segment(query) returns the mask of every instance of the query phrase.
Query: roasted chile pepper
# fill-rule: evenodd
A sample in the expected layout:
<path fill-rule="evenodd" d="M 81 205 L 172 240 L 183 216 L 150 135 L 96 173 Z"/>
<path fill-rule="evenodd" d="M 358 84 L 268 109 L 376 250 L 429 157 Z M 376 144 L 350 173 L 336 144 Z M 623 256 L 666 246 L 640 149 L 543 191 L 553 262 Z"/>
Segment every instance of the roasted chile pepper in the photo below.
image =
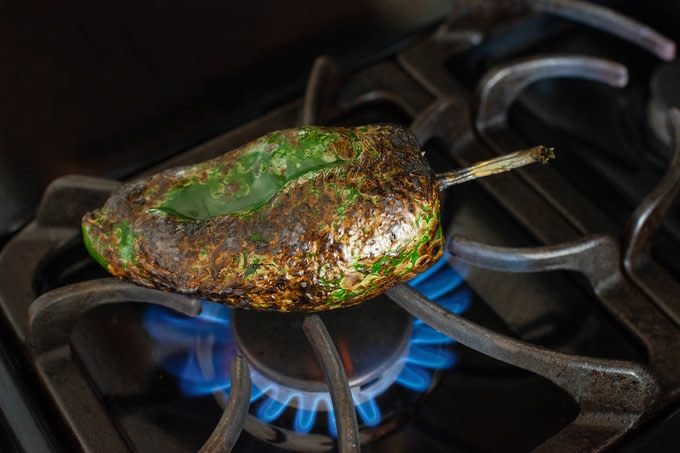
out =
<path fill-rule="evenodd" d="M 85 246 L 93 258 L 115 276 L 143 285 L 218 301 L 233 307 L 261 310 L 315 312 L 351 306 L 371 298 L 425 270 L 442 255 L 443 237 L 439 217 L 441 187 L 500 171 L 547 156 L 548 151 L 531 152 L 436 177 L 428 165 L 411 132 L 399 126 L 375 125 L 354 128 L 305 127 L 273 132 L 217 158 L 194 165 L 167 170 L 125 185 L 110 197 L 104 206 L 83 216 L 82 227 Z"/>

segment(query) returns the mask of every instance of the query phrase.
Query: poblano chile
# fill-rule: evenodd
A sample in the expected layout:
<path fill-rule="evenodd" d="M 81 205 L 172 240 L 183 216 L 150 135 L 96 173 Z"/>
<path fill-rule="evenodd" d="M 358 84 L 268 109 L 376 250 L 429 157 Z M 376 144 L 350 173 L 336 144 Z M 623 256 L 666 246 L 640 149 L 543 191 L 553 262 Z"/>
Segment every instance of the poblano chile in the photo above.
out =
<path fill-rule="evenodd" d="M 540 147 L 435 177 L 410 131 L 395 125 L 372 125 L 353 128 L 304 127 L 273 132 L 212 160 L 159 173 L 121 186 L 102 207 L 85 215 L 82 221 L 84 243 L 91 256 L 113 275 L 143 285 L 218 301 L 233 307 L 261 310 L 316 312 L 354 305 L 369 299 L 425 270 L 440 258 L 443 248 L 443 236 L 439 218 L 441 187 L 549 158 L 551 151 Z"/>

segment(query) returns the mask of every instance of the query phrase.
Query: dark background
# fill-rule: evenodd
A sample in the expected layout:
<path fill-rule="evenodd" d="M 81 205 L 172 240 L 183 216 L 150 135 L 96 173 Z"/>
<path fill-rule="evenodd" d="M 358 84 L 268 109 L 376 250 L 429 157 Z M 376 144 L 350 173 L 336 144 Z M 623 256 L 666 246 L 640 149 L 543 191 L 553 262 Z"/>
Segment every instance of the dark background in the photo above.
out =
<path fill-rule="evenodd" d="M 46 184 L 60 175 L 76 173 L 120 178 L 228 128 L 244 122 L 276 104 L 300 94 L 314 58 L 324 53 L 342 57 L 350 54 L 356 60 L 362 52 L 367 56 L 443 15 L 450 3 L 443 0 L 429 0 L 414 6 L 407 0 L 351 0 L 333 3 L 304 0 L 231 2 L 227 1 L 103 2 L 42 2 L 32 1 L 0 2 L 0 243 L 31 216 Z"/>

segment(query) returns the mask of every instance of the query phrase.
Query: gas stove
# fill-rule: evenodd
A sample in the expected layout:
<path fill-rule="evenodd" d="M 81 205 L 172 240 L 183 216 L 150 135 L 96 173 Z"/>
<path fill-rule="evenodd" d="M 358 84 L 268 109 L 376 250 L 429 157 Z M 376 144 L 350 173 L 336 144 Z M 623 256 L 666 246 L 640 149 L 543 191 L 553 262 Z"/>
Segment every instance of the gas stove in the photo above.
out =
<path fill-rule="evenodd" d="M 361 306 L 314 315 L 236 310 L 216 303 L 140 287 L 110 277 L 87 255 L 79 232 L 81 215 L 101 205 L 120 181 L 90 176 L 63 176 L 46 188 L 32 221 L 11 237 L 0 252 L 0 308 L 3 320 L 0 408 L 8 435 L 26 451 L 361 451 L 577 451 L 678 449 L 680 416 L 680 212 L 673 203 L 680 186 L 680 123 L 675 46 L 680 9 L 661 2 L 499 1 L 467 0 L 458 2 L 446 18 L 353 68 L 327 55 L 316 58 L 302 97 L 275 106 L 252 120 L 133 174 L 131 178 L 212 158 L 271 131 L 308 124 L 349 126 L 382 122 L 402 124 L 411 128 L 435 172 L 447 171 L 520 148 L 542 144 L 556 147 L 557 159 L 549 165 L 528 168 L 448 189 L 442 196 L 442 221 L 447 241 L 445 256 L 424 273 Z"/>

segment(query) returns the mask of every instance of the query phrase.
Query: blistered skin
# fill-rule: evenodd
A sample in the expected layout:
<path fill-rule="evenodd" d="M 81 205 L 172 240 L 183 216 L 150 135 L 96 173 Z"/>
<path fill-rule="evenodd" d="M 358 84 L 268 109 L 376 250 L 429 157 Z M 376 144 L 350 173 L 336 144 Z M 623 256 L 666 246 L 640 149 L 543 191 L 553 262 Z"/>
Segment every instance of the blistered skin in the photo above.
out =
<path fill-rule="evenodd" d="M 112 274 L 146 286 L 179 292 L 225 303 L 229 306 L 262 310 L 315 312 L 350 306 L 366 300 L 419 273 L 435 262 L 442 254 L 442 234 L 439 219 L 440 200 L 437 183 L 413 136 L 405 128 L 389 125 L 350 128 L 307 127 L 274 132 L 215 159 L 187 167 L 171 169 L 121 187 L 101 208 L 83 216 L 84 241 L 92 256 Z"/>

